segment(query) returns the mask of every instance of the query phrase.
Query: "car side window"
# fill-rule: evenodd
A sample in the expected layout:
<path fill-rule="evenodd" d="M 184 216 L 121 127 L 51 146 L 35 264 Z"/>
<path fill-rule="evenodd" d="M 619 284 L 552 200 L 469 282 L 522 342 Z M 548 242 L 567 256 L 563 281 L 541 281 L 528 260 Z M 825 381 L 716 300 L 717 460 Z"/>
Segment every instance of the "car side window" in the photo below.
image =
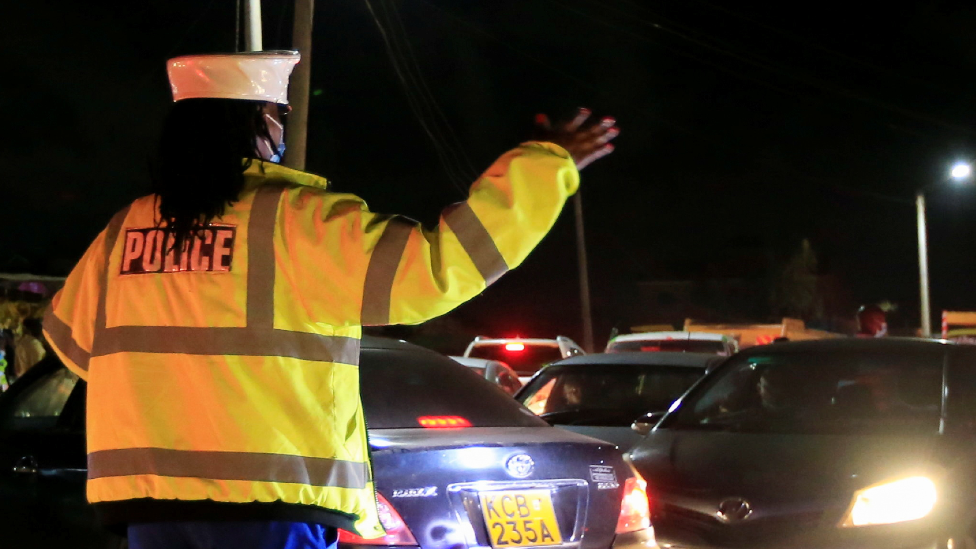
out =
<path fill-rule="evenodd" d="M 24 431 L 47 430 L 52 429 L 56 426 L 69 397 L 79 380 L 78 376 L 64 368 L 59 368 L 37 380 L 14 398 L 3 418 L 0 419 L 4 428 L 12 430 Z"/>
<path fill-rule="evenodd" d="M 538 415 L 545 412 L 548 400 L 556 381 L 556 378 L 552 378 L 527 398 L 524 402 L 525 405 L 529 410 Z"/>
<path fill-rule="evenodd" d="M 499 384 L 508 394 L 513 395 L 523 386 L 517 377 L 508 371 L 501 371 L 499 377 Z"/>

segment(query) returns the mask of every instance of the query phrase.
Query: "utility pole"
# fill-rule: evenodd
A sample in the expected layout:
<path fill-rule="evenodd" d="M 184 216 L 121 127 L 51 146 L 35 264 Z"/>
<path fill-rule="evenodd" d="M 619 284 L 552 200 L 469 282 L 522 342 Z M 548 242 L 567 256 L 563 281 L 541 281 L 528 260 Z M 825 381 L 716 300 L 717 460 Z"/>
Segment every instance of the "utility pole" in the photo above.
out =
<path fill-rule="evenodd" d="M 594 352 L 594 340 L 588 271 L 588 262 L 586 250 L 581 193 L 579 189 L 574 197 L 574 203 L 579 273 L 583 335 L 583 349 L 588 353 Z"/>
<path fill-rule="evenodd" d="M 924 190 L 920 190 L 916 195 L 916 203 L 920 283 L 921 337 L 930 337 L 932 333 L 931 328 L 931 315 L 929 291 L 929 281 L 926 224 L 926 208 Z"/>
<path fill-rule="evenodd" d="M 245 51 L 263 51 L 262 19 L 261 6 L 260 0 L 246 0 L 245 5 Z"/>
<path fill-rule="evenodd" d="M 312 50 L 312 36 L 314 0 L 295 0 L 293 26 L 293 47 L 301 53 L 301 61 L 295 68 L 291 78 L 290 99 L 292 110 L 288 118 L 288 127 L 286 133 L 286 153 L 284 157 L 284 165 L 297 170 L 305 170 L 308 119 Z"/>

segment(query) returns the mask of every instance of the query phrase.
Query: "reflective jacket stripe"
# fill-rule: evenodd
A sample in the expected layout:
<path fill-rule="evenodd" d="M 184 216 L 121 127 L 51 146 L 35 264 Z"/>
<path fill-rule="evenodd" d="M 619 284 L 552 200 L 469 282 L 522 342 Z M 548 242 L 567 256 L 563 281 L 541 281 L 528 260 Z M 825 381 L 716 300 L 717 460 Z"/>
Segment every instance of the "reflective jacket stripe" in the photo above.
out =
<path fill-rule="evenodd" d="M 395 217 L 389 220 L 371 255 L 365 278 L 361 315 L 362 325 L 384 325 L 389 324 L 391 297 L 394 279 L 413 227 L 410 223 Z"/>
<path fill-rule="evenodd" d="M 124 326 L 105 328 L 104 291 L 100 300 L 98 316 L 101 320 L 98 326 L 91 356 L 96 357 L 125 352 L 208 355 L 280 356 L 312 361 L 336 362 L 355 365 L 359 363 L 359 339 L 273 329 L 275 262 L 274 244 L 275 222 L 283 188 L 279 186 L 265 186 L 258 189 L 253 200 L 248 228 L 248 243 L 247 328 L 218 328 L 155 326 Z M 107 256 L 110 256 L 127 210 L 117 215 L 110 224 L 106 238 Z"/>
<path fill-rule="evenodd" d="M 99 357 L 119 353 L 154 353 L 167 355 L 262 356 L 359 365 L 359 338 L 274 329 L 274 292 L 276 268 L 275 238 L 280 201 L 284 188 L 276 185 L 264 185 L 252 197 L 247 232 L 246 327 L 123 326 L 105 327 L 105 298 L 100 299 L 92 356 Z M 369 463 L 319 457 L 263 452 L 225 452 L 151 447 L 123 448 L 95 450 L 88 455 L 89 478 L 102 481 L 144 475 L 180 478 L 198 478 L 207 481 L 232 481 L 284 483 L 323 488 L 329 487 L 370 491 L 366 496 L 355 496 L 372 504 Z M 376 536 L 375 512 L 368 509 L 356 512 L 368 532 Z M 118 232 L 118 227 L 110 233 L 107 258 L 111 256 Z M 103 288 L 109 287 L 105 279 Z"/>
<path fill-rule="evenodd" d="M 96 342 L 100 331 L 104 330 L 107 324 L 106 307 L 107 293 L 105 290 L 108 286 L 110 260 L 120 232 L 131 206 L 130 204 L 114 215 L 106 229 L 105 241 L 104 264 L 99 285 L 100 290 L 98 303 L 96 311 L 94 332 Z"/>
<path fill-rule="evenodd" d="M 56 307 L 51 306 L 45 313 L 43 321 L 44 330 L 51 339 L 51 343 L 69 360 L 78 368 L 84 372 L 88 372 L 91 355 L 75 340 L 71 327 L 61 320 L 54 312 Z M 131 206 L 127 206 L 113 216 L 105 231 L 104 250 L 105 258 L 110 257 L 123 223 Z M 96 335 L 106 324 L 105 306 L 105 291 L 99 295 L 95 318 L 95 331 Z M 108 260 L 99 273 L 101 287 L 105 288 L 108 278 Z"/>
<path fill-rule="evenodd" d="M 120 476 L 143 475 L 266 482 L 296 483 L 313 486 L 322 486 L 359 489 L 366 489 L 368 480 L 368 468 L 366 463 L 278 454 L 207 451 L 190 451 L 156 448 L 128 448 L 93 452 L 88 455 L 88 474 L 91 479 Z"/>
<path fill-rule="evenodd" d="M 274 326 L 274 305 L 275 261 L 274 240 L 278 207 L 283 190 L 282 186 L 266 185 L 258 189 L 252 203 L 248 231 L 248 262 L 246 315 L 248 327 L 259 330 L 272 330 Z"/>
<path fill-rule="evenodd" d="M 359 363 L 360 340 L 356 338 L 257 328 L 213 328 L 158 326 L 121 326 L 107 329 L 98 334 L 92 354 L 95 357 L 127 352 L 199 355 L 262 356 L 287 357 L 311 361 L 334 362 L 355 365 Z"/>
<path fill-rule="evenodd" d="M 510 269 L 492 238 L 471 207 L 466 201 L 453 206 L 445 213 L 444 220 L 453 232 L 481 275 L 486 280 L 486 285 L 490 285 Z"/>
<path fill-rule="evenodd" d="M 76 341 L 73 336 L 71 328 L 54 314 L 54 308 L 52 307 L 47 309 L 44 315 L 43 322 L 44 329 L 48 336 L 61 352 L 79 368 L 85 371 L 88 371 L 91 354 L 83 349 Z"/>

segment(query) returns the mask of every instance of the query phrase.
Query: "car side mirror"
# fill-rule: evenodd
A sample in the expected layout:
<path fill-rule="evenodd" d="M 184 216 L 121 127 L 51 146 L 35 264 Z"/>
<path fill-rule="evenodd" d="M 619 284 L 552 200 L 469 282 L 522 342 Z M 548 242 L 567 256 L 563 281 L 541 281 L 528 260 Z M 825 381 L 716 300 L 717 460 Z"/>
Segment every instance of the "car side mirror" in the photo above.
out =
<path fill-rule="evenodd" d="M 666 411 L 659 411 L 657 412 L 649 412 L 643 415 L 634 421 L 631 426 L 632 430 L 643 436 L 647 435 L 653 428 L 667 413 Z"/>

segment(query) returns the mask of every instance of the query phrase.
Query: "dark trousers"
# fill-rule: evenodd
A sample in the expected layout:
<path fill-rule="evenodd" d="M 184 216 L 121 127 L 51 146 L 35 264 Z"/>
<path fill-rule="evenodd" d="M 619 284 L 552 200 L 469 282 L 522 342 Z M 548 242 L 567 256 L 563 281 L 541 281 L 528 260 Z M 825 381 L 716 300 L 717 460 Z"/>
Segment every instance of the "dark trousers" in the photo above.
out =
<path fill-rule="evenodd" d="M 130 549 L 336 549 L 338 538 L 338 530 L 319 525 L 293 522 L 270 522 L 251 521 L 247 522 L 166 522 L 129 524 L 128 537 Z"/>

